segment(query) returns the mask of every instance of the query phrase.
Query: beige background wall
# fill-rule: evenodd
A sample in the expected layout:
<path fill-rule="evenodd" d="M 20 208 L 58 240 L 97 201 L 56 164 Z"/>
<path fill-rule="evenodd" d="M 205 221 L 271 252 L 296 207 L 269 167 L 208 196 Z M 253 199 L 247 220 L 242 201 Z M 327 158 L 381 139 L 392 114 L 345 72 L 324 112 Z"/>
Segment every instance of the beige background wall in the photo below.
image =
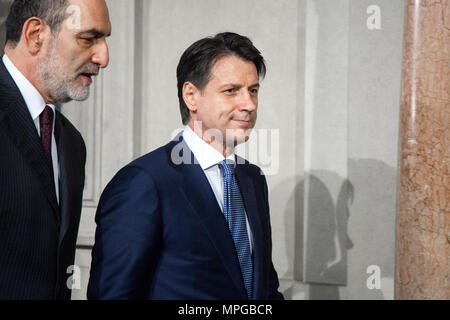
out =
<path fill-rule="evenodd" d="M 81 288 L 72 294 L 75 299 L 84 299 L 90 261 L 90 247 L 93 243 L 95 208 L 102 190 L 118 169 L 133 159 L 167 142 L 176 130 L 182 128 L 178 107 L 175 70 L 182 52 L 193 42 L 203 37 L 229 30 L 249 36 L 268 61 L 268 75 L 262 83 L 257 127 L 251 141 L 259 141 L 259 149 L 242 146 L 240 152 L 262 167 L 268 176 L 273 234 L 273 259 L 281 281 L 281 289 L 287 299 L 393 299 L 395 196 L 404 0 L 214 0 L 108 0 L 114 32 L 109 41 L 111 57 L 110 65 L 95 84 L 91 99 L 83 103 L 71 103 L 62 109 L 82 132 L 88 146 L 88 161 L 84 208 L 80 230 L 77 263 L 81 268 Z M 367 20 L 373 15 L 366 10 L 373 4 L 380 9 L 381 29 L 369 30 Z M 380 271 L 381 289 L 369 289 L 367 269 L 372 265 Z M 271 146 L 264 144 L 261 132 L 266 129 Z"/>

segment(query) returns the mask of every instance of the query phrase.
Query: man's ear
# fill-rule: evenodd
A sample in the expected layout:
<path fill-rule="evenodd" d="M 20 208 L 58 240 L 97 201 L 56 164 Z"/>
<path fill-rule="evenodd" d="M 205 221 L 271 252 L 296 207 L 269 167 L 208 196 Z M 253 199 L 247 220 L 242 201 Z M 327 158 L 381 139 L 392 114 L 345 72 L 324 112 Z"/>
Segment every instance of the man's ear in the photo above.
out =
<path fill-rule="evenodd" d="M 47 35 L 46 30 L 47 26 L 43 20 L 36 17 L 30 17 L 24 24 L 22 31 L 21 40 L 24 44 L 28 50 L 31 55 L 35 55 L 39 53 L 46 39 Z"/>
<path fill-rule="evenodd" d="M 198 107 L 198 100 L 201 94 L 197 87 L 193 84 L 190 82 L 186 82 L 183 86 L 183 92 L 182 90 L 183 95 L 183 99 L 186 105 L 191 112 L 196 112 Z"/>

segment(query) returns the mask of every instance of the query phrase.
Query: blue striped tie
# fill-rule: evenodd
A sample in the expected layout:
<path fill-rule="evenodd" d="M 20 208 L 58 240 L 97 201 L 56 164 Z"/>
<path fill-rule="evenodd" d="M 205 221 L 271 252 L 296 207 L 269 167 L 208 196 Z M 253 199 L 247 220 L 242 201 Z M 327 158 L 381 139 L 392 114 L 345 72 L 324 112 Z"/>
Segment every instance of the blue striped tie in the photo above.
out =
<path fill-rule="evenodd" d="M 243 278 L 249 300 L 252 296 L 253 286 L 253 264 L 250 250 L 250 246 L 247 229 L 244 205 L 237 181 L 236 182 L 234 171 L 234 164 L 228 164 L 225 159 L 219 166 L 222 171 L 224 184 L 224 207 L 223 212 L 233 239 L 238 257 Z"/>

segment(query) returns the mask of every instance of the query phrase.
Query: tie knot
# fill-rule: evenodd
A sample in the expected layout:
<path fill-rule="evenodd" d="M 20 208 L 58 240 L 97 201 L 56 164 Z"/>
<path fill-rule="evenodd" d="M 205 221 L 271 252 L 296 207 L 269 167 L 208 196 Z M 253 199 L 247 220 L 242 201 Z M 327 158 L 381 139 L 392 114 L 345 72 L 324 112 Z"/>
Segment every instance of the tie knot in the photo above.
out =
<path fill-rule="evenodd" d="M 226 177 L 232 176 L 234 174 L 235 166 L 233 162 L 229 160 L 223 160 L 221 164 L 219 164 L 219 166 L 222 171 L 223 176 Z"/>
<path fill-rule="evenodd" d="M 47 105 L 44 109 L 42 113 L 40 115 L 40 121 L 42 125 L 52 125 L 53 123 L 53 110 Z"/>

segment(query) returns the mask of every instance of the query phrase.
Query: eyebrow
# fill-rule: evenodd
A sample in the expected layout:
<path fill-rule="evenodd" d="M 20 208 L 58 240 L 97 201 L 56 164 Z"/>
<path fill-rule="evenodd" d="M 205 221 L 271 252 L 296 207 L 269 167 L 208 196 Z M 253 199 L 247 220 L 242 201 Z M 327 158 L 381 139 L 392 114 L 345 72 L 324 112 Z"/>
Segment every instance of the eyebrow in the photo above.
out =
<path fill-rule="evenodd" d="M 105 33 L 97 29 L 93 28 L 85 31 L 82 31 L 77 34 L 77 37 L 83 37 L 81 36 L 91 35 L 96 38 L 101 38 L 105 36 Z M 108 37 L 112 34 L 110 33 L 105 37 Z"/>
<path fill-rule="evenodd" d="M 225 84 L 220 87 L 219 90 L 225 89 L 226 87 L 239 88 L 244 87 L 240 84 L 239 84 L 227 83 L 229 84 Z M 256 83 L 248 87 L 251 88 L 259 88 L 260 86 L 260 84 L 258 83 Z"/>

